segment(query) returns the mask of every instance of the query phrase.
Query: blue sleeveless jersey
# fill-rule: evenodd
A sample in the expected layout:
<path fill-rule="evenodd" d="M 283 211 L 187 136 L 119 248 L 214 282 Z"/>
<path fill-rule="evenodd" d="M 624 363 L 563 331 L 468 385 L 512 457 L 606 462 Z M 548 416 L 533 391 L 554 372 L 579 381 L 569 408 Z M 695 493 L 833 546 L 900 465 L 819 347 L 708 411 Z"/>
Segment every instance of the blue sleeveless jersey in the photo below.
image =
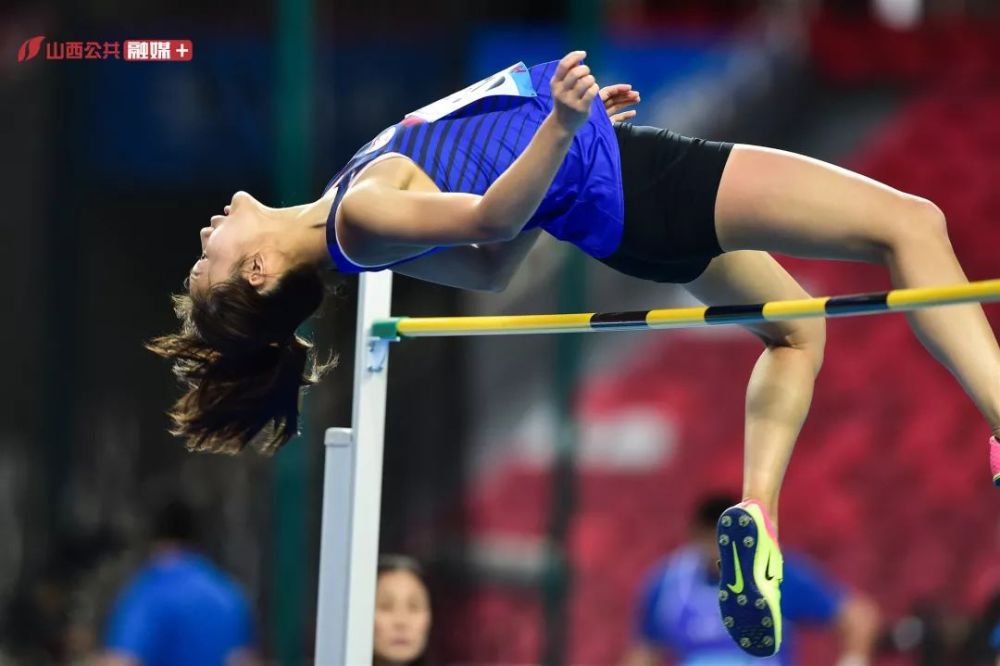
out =
<path fill-rule="evenodd" d="M 361 266 L 345 256 L 336 238 L 335 213 L 355 174 L 380 155 L 393 152 L 409 157 L 431 178 L 442 192 L 461 192 L 481 195 L 521 154 L 553 107 L 549 82 L 559 62 L 555 61 L 527 68 L 521 63 L 412 113 L 365 144 L 323 189 L 339 186 L 329 213 L 326 230 L 328 249 L 336 268 L 342 273 L 381 270 L 416 258 L 377 266 Z M 570 149 L 539 207 L 523 229 L 539 227 L 560 240 L 569 241 L 594 258 L 608 257 L 619 245 L 623 231 L 623 202 L 619 149 L 612 125 L 599 97 L 594 100 L 589 119 L 575 134 Z M 422 256 L 445 248 L 429 248 Z"/>

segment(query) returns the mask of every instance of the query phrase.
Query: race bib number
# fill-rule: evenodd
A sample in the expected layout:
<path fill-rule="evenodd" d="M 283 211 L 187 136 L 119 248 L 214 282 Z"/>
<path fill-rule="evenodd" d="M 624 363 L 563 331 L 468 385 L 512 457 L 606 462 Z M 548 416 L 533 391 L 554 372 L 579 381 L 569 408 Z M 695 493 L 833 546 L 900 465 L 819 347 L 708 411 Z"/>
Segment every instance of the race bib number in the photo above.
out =
<path fill-rule="evenodd" d="M 455 111 L 484 98 L 494 96 L 536 97 L 536 93 L 533 87 L 530 74 L 522 61 L 440 100 L 436 101 L 410 113 L 406 114 L 405 119 L 416 121 L 432 122 L 438 120 Z"/>

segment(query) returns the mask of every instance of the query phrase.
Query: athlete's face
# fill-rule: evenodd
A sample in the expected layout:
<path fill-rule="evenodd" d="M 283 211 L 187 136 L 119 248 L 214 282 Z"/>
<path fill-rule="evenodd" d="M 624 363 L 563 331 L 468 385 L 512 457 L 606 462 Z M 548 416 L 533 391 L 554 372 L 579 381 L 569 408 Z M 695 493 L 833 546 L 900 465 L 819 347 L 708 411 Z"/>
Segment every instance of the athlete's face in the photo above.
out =
<path fill-rule="evenodd" d="M 213 285 L 229 279 L 240 262 L 245 260 L 240 270 L 255 287 L 260 288 L 264 286 L 261 251 L 266 222 L 264 214 L 267 208 L 246 192 L 240 191 L 234 194 L 229 205 L 225 206 L 222 214 L 213 215 L 210 219 L 210 225 L 200 230 L 201 254 L 189 273 L 189 291 L 194 295 L 204 293 Z"/>
<path fill-rule="evenodd" d="M 374 652 L 376 656 L 392 663 L 406 663 L 417 659 L 423 652 L 426 646 L 431 623 L 431 613 L 428 592 L 418 577 L 409 571 L 401 570 L 385 572 L 379 576 L 376 595 L 374 626 Z"/>

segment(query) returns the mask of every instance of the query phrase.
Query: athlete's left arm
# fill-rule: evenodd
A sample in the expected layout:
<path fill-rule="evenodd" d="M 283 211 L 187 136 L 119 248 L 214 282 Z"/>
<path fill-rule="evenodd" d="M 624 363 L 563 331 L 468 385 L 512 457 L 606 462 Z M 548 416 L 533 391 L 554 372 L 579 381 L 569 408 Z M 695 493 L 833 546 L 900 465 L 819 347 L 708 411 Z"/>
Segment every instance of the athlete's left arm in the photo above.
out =
<path fill-rule="evenodd" d="M 600 89 L 599 95 L 612 122 L 623 122 L 634 118 L 637 112 L 633 110 L 622 111 L 627 107 L 637 104 L 641 101 L 640 93 L 632 88 L 631 84 L 621 83 L 607 86 Z"/>
<path fill-rule="evenodd" d="M 510 241 L 472 245 L 454 246 L 414 260 L 405 262 L 393 268 L 395 272 L 426 281 L 464 289 L 498 292 L 506 288 L 514 274 L 537 240 L 541 229 L 525 230 Z"/>

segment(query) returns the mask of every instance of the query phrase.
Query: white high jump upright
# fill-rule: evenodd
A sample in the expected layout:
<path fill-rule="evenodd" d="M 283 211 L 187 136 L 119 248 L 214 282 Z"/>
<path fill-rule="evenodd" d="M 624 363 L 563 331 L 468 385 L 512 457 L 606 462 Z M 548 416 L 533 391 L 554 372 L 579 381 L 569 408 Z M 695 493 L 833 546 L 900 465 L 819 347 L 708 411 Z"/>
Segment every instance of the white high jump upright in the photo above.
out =
<path fill-rule="evenodd" d="M 359 279 L 358 311 L 351 428 L 329 428 L 325 435 L 325 460 L 315 653 L 315 666 L 367 666 L 371 664 L 373 644 L 373 626 L 382 479 L 384 434 L 387 392 L 388 342 L 369 342 L 372 322 L 389 317 L 392 285 L 392 272 L 362 273 Z"/>

